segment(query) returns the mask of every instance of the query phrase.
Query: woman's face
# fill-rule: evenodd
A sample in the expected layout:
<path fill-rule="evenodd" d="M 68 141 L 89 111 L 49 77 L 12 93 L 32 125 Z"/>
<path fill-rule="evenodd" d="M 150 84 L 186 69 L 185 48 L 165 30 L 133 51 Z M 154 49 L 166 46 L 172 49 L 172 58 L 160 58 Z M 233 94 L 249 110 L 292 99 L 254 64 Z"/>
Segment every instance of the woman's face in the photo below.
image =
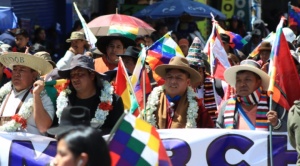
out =
<path fill-rule="evenodd" d="M 75 158 L 73 154 L 69 149 L 65 140 L 63 139 L 61 139 L 58 143 L 57 149 L 57 153 L 53 162 L 55 166 L 76 166 L 78 162 L 76 158 Z"/>

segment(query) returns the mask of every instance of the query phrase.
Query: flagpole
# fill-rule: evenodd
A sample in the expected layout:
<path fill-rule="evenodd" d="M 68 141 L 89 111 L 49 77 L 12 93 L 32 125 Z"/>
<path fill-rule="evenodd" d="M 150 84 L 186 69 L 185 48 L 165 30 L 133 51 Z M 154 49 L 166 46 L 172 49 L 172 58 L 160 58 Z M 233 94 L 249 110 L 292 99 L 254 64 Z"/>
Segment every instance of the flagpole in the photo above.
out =
<path fill-rule="evenodd" d="M 122 121 L 126 115 L 126 114 L 124 111 L 123 113 L 118 120 L 112 129 L 110 133 L 109 137 L 106 142 L 107 142 L 108 145 L 112 139 L 114 134 L 118 128 Z"/>
<path fill-rule="evenodd" d="M 272 150 L 273 152 L 272 143 L 272 131 L 273 129 L 271 124 L 269 124 L 269 148 L 270 146 L 269 154 L 270 162 L 270 166 L 273 166 L 273 155 Z M 272 107 L 272 99 L 273 93 L 271 93 L 270 96 L 269 108 L 271 111 Z"/>
<path fill-rule="evenodd" d="M 121 56 L 119 56 L 119 60 L 121 63 L 121 65 L 123 68 L 125 72 L 126 70 L 125 75 L 126 81 L 127 81 L 130 87 L 131 91 L 131 92 L 133 95 L 136 101 L 137 101 L 136 95 L 135 95 L 133 87 L 128 75 L 127 71 L 123 62 Z M 139 114 L 141 112 L 140 107 L 141 106 L 138 106 Z"/>
<path fill-rule="evenodd" d="M 146 86 L 145 88 L 146 84 L 145 81 L 146 83 L 146 76 L 147 72 L 145 67 L 145 63 L 144 63 L 142 68 L 143 76 L 142 74 L 143 78 L 142 77 L 143 81 L 143 86 L 142 84 L 143 88 L 143 100 L 144 110 L 146 107 Z M 142 112 L 142 119 L 145 120 L 144 117 L 145 117 Z M 144 72 L 143 70 L 144 68 Z"/>
<path fill-rule="evenodd" d="M 210 71 L 211 69 L 210 73 L 213 80 L 212 81 L 213 90 L 214 94 L 215 102 L 217 99 L 216 93 L 215 82 L 215 78 L 213 76 L 213 69 L 214 71 L 213 65 L 213 61 L 212 63 L 213 57 L 211 57 L 215 55 L 213 55 L 212 46 L 212 41 L 208 41 L 210 42 L 210 54 L 211 54 L 209 58 L 211 59 L 209 59 L 210 63 Z M 216 28 L 216 23 L 214 17 L 213 18 L 213 22 L 214 20 L 213 25 L 213 31 L 214 33 L 214 29 Z M 219 108 L 218 109 L 219 105 L 217 103 L 217 101 L 216 103 L 217 111 Z"/>
<path fill-rule="evenodd" d="M 91 44 L 92 48 L 94 48 L 97 41 L 97 39 L 93 33 L 92 33 L 90 29 L 87 25 L 77 6 L 75 1 L 74 3 L 73 1 L 73 5 L 76 12 L 80 21 L 81 21 L 82 27 L 83 31 L 84 29 L 85 36 L 87 40 Z"/>

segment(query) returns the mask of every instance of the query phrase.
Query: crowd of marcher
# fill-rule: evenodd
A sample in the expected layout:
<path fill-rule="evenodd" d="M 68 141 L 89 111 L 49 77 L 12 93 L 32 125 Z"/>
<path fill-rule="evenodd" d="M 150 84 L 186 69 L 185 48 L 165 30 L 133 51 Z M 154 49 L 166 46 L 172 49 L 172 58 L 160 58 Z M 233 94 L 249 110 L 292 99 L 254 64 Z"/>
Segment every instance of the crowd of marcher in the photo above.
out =
<path fill-rule="evenodd" d="M 96 49 L 92 49 L 83 32 L 77 27 L 64 42 L 70 44 L 64 55 L 58 55 L 55 42 L 48 42 L 44 28 L 37 28 L 34 32 L 33 37 L 23 28 L 10 29 L 0 34 L 0 84 L 0 131 L 13 132 L 17 131 L 53 137 L 56 135 L 58 146 L 54 165 L 64 165 L 71 164 L 76 165 L 110 165 L 108 150 L 104 140 L 99 138 L 104 134 L 109 134 L 113 127 L 124 112 L 124 105 L 121 97 L 115 94 L 114 87 L 119 58 L 120 55 L 129 74 L 133 73 L 143 44 L 147 48 L 169 31 L 168 26 L 162 23 L 158 23 L 153 33 L 145 36 L 139 36 L 134 40 L 118 33 L 114 33 L 97 37 Z M 252 31 L 248 35 L 236 16 L 231 18 L 230 27 L 222 27 L 240 35 L 249 42 L 240 50 L 232 48 L 230 36 L 226 34 L 220 34 L 224 49 L 232 66 L 225 71 L 223 80 L 211 77 L 207 55 L 203 51 L 201 41 L 194 32 L 185 34 L 178 32 L 173 32 L 171 36 L 181 49 L 185 57 L 177 56 L 173 57 L 168 64 L 163 64 L 151 69 L 148 64 L 146 66 L 151 83 L 153 89 L 147 98 L 146 108 L 140 112 L 140 117 L 158 129 L 183 128 L 220 128 L 246 130 L 260 130 L 287 131 L 287 128 L 291 129 L 291 136 L 292 144 L 295 148 L 300 140 L 297 127 L 287 126 L 289 112 L 273 100 L 271 109 L 269 98 L 266 93 L 271 79 L 267 73 L 272 43 L 264 40 L 269 34 L 265 24 L 261 19 L 254 22 Z M 294 64 L 299 72 L 300 70 L 298 51 L 300 44 L 300 39 L 291 28 L 285 27 L 283 31 L 294 59 Z M 68 79 L 58 96 L 49 94 L 44 83 L 53 80 Z M 153 71 L 165 80 L 164 85 L 158 85 L 153 77 Z M 247 56 L 261 43 L 258 55 L 250 58 Z M 290 114 L 299 114 L 300 103 L 296 102 Z M 223 100 L 228 90 L 232 95 L 225 100 Z M 295 125 L 300 122 L 294 121 L 289 125 Z M 100 158 L 97 154 L 103 154 Z"/>

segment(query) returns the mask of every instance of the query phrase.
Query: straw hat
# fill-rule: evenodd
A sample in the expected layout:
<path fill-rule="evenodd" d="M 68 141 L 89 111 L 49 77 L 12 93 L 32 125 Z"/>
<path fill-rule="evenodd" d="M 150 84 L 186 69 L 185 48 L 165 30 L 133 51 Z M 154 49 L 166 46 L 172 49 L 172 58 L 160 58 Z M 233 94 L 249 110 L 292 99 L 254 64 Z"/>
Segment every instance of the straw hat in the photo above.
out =
<path fill-rule="evenodd" d="M 71 37 L 65 41 L 69 43 L 70 42 L 73 40 L 85 40 L 86 42 L 85 34 L 83 32 L 77 31 L 75 31 L 71 33 Z"/>
<path fill-rule="evenodd" d="M 44 75 L 48 73 L 53 69 L 52 65 L 45 60 L 41 58 L 28 54 L 17 52 L 11 52 L 4 54 L 1 56 L 0 57 L 0 62 L 5 66 L 11 69 L 13 69 L 13 66 L 18 65 L 20 65 L 28 67 L 36 71 L 41 75 Z"/>
<path fill-rule="evenodd" d="M 191 81 L 192 84 L 197 83 L 201 81 L 201 75 L 197 71 L 190 67 L 188 62 L 186 58 L 181 56 L 175 56 L 170 60 L 169 64 L 164 64 L 160 65 L 155 68 L 155 72 L 160 76 L 164 78 L 166 74 L 166 69 L 180 69 L 185 71 L 189 73 Z"/>
<path fill-rule="evenodd" d="M 267 90 L 269 86 L 270 77 L 269 77 L 267 73 L 266 73 L 259 68 L 261 68 L 259 64 L 256 61 L 252 60 L 244 60 L 237 66 L 233 66 L 225 70 L 224 75 L 225 81 L 232 86 L 235 87 L 236 81 L 236 73 L 243 70 L 250 71 L 259 75 L 262 81 L 262 86 L 263 90 Z"/>
<path fill-rule="evenodd" d="M 54 69 L 56 66 L 56 65 L 54 61 L 52 61 L 52 59 L 49 53 L 44 51 L 38 51 L 40 52 L 36 52 L 33 56 L 35 56 L 43 59 L 49 62 L 53 67 Z"/>

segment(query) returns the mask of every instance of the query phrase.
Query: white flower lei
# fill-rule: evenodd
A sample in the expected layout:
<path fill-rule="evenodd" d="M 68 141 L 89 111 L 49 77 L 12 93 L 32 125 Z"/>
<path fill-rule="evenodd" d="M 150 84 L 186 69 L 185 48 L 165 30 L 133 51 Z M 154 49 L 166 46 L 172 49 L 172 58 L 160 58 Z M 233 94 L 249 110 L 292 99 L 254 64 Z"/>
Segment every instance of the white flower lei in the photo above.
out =
<path fill-rule="evenodd" d="M 30 98 L 26 103 L 25 101 L 18 114 L 21 118 L 22 118 L 26 120 L 29 118 L 33 110 L 33 98 Z M 20 128 L 22 124 L 17 122 L 13 119 L 1 126 L 0 127 L 0 131 L 12 132 L 16 131 Z M 11 81 L 7 83 L 0 89 L 0 106 L 2 103 L 4 98 L 12 89 Z"/>
<path fill-rule="evenodd" d="M 152 125 L 156 127 L 157 127 L 156 122 L 156 118 L 154 114 L 155 111 L 157 111 L 157 106 L 159 102 L 159 98 L 164 89 L 164 86 L 160 86 L 155 88 L 154 88 L 151 94 L 149 95 L 147 104 L 146 105 L 146 112 L 144 109 L 145 116 L 145 120 Z M 187 96 L 189 104 L 187 111 L 187 119 L 186 128 L 196 128 L 197 126 L 196 119 L 198 115 L 198 113 L 197 113 L 199 108 L 198 104 L 196 100 L 197 95 L 196 94 L 191 87 L 188 87 L 187 94 Z"/>
<path fill-rule="evenodd" d="M 68 100 L 67 95 L 71 93 L 71 90 L 68 88 L 64 89 L 59 95 L 57 99 L 57 109 L 56 114 L 59 120 L 59 124 L 60 123 L 60 119 L 63 109 L 68 106 Z M 110 83 L 106 81 L 103 81 L 103 88 L 101 91 L 100 99 L 100 103 L 103 102 L 107 103 L 112 104 L 113 100 L 113 92 L 114 90 Z M 99 104 L 95 113 L 95 117 L 93 119 L 92 117 L 91 123 L 97 123 L 101 126 L 103 125 L 110 110 L 103 110 L 99 108 Z"/>

